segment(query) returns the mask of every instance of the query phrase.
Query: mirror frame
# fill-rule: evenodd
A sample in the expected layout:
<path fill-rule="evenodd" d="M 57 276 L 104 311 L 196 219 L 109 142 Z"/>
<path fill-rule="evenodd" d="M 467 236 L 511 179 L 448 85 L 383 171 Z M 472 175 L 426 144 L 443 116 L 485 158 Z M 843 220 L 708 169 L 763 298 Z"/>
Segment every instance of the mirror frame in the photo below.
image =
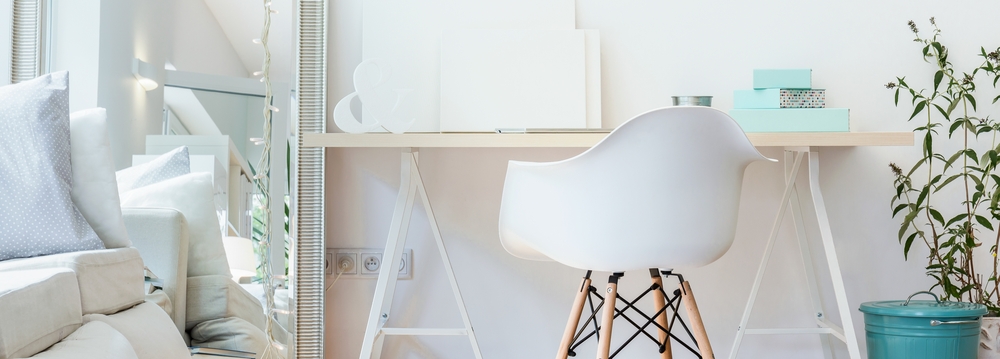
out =
<path fill-rule="evenodd" d="M 293 280 L 290 302 L 293 313 L 294 323 L 290 323 L 294 337 L 289 348 L 290 357 L 302 359 L 324 359 L 325 253 L 325 215 L 324 200 L 325 148 L 303 146 L 303 134 L 326 133 L 327 53 L 327 0 L 298 0 L 296 4 L 295 29 L 296 43 L 295 52 L 294 99 L 292 160 L 294 164 L 292 174 L 290 229 L 293 242 L 291 275 Z"/>

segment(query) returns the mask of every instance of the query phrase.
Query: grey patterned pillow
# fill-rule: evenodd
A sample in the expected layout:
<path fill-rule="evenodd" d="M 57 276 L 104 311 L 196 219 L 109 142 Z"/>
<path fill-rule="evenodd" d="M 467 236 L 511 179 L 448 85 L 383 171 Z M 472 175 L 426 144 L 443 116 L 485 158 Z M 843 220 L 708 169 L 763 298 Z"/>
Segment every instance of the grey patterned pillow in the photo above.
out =
<path fill-rule="evenodd" d="M 76 251 L 104 249 L 103 243 L 75 206 L 71 200 L 72 177 L 68 97 L 68 72 L 62 71 L 13 85 L 0 87 L 0 260 L 29 257 Z"/>
<path fill-rule="evenodd" d="M 140 188 L 190 173 L 190 160 L 189 151 L 187 146 L 182 146 L 168 152 L 160 156 L 149 162 L 124 169 L 116 172 L 116 178 L 118 185 L 118 190 L 120 195 L 133 189 Z"/>

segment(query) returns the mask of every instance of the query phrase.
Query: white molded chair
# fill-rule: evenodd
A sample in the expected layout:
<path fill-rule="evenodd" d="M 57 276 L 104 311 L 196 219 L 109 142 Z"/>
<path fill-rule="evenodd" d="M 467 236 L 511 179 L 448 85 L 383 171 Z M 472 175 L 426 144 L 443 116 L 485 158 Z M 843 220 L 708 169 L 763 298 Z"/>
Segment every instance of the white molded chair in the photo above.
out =
<path fill-rule="evenodd" d="M 705 107 L 672 107 L 650 111 L 627 121 L 592 148 L 570 159 L 550 163 L 509 162 L 501 204 L 499 230 L 501 242 L 507 251 L 520 258 L 535 260 L 553 260 L 572 267 L 588 270 L 570 317 L 558 358 L 563 358 L 572 353 L 570 346 L 582 335 L 576 329 L 588 292 L 595 292 L 590 285 L 590 270 L 611 272 L 606 305 L 613 308 L 617 295 L 617 279 L 625 271 L 650 268 L 653 279 L 652 291 L 657 292 L 657 325 L 660 329 L 660 349 L 666 359 L 670 355 L 665 306 L 666 297 L 658 268 L 669 276 L 672 268 L 692 268 L 709 264 L 723 255 L 733 243 L 744 170 L 752 162 L 767 159 L 756 150 L 736 122 L 723 112 Z M 688 284 L 680 277 L 683 296 L 702 357 L 711 358 L 712 354 Z M 599 333 L 598 359 L 609 358 L 611 323 L 615 316 L 624 315 L 623 311 L 604 311 L 603 325 Z"/>

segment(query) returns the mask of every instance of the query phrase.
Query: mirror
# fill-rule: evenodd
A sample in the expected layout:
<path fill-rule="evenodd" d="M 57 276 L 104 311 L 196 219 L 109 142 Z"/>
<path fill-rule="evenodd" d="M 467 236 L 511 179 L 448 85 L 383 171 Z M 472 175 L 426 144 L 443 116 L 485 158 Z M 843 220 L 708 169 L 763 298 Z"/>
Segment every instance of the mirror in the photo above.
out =
<path fill-rule="evenodd" d="M 203 142 L 226 135 L 229 149 L 228 178 L 228 207 L 224 219 L 226 253 L 236 282 L 261 302 L 266 311 L 270 304 L 274 308 L 268 315 L 274 319 L 268 328 L 277 342 L 274 346 L 282 357 L 290 357 L 286 351 L 290 341 L 289 294 L 287 283 L 289 248 L 286 226 L 288 207 L 287 122 L 291 100 L 290 87 L 292 50 L 292 0 L 270 1 L 270 26 L 265 39 L 261 38 L 266 13 L 264 3 L 233 0 L 179 0 L 174 2 L 173 48 L 166 60 L 163 94 L 163 137 L 187 138 L 192 156 L 203 151 Z M 263 223 L 270 219 L 270 264 L 268 271 L 259 260 L 260 241 L 263 236 Z M 270 103 L 266 102 L 267 89 L 260 73 L 265 60 L 263 44 L 270 50 L 269 65 Z M 270 149 L 264 146 L 265 109 L 272 105 Z M 269 188 L 257 188 L 252 182 L 253 177 L 266 171 L 270 174 Z M 260 168 L 264 150 L 269 151 L 270 167 Z M 265 207 L 261 202 L 260 191 L 269 191 L 270 203 Z M 264 287 L 269 281 L 275 289 L 273 298 L 266 297 Z"/>
<path fill-rule="evenodd" d="M 287 275 L 288 251 L 286 225 L 288 182 L 287 146 L 289 114 L 293 113 L 290 89 L 293 53 L 293 0 L 244 1 L 230 0 L 118 1 L 111 5 L 103 1 L 37 0 L 46 4 L 44 38 L 40 52 L 47 55 L 42 72 L 70 70 L 74 90 L 70 96 L 70 110 L 104 107 L 109 115 L 110 136 L 117 169 L 133 166 L 133 155 L 157 155 L 181 145 L 188 145 L 194 168 L 196 157 L 207 158 L 196 171 L 213 171 L 220 228 L 226 235 L 227 256 L 239 286 L 256 297 L 264 308 L 275 306 L 266 316 L 278 318 L 267 327 L 279 343 L 273 346 L 283 357 L 291 338 L 284 328 L 290 329 Z M 263 221 L 272 223 L 269 265 L 265 271 L 255 252 Z M 259 143 L 264 139 L 265 108 L 271 107 L 271 140 L 269 149 Z M 266 298 L 261 276 L 265 275 L 278 289 L 275 297 Z M 256 174 L 269 172 L 270 183 L 261 189 L 251 183 Z M 267 62 L 269 66 L 269 89 L 258 74 Z M 254 193 L 267 193 L 271 200 L 263 206 Z M 271 164 L 262 169 L 259 164 L 266 149 Z M 269 19 L 269 30 L 262 31 Z M 265 46 L 271 55 L 265 56 Z"/>

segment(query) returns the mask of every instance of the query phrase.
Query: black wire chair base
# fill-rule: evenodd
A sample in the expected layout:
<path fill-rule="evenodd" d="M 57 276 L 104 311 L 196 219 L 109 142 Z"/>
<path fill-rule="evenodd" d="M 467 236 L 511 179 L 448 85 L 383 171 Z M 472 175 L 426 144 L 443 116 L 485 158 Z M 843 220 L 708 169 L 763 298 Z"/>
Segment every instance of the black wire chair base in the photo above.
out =
<path fill-rule="evenodd" d="M 667 349 L 667 343 L 661 342 L 657 337 L 660 332 L 667 332 L 666 341 L 679 344 L 701 359 L 701 354 L 697 348 L 696 339 L 684 319 L 679 316 L 682 293 L 680 289 L 676 289 L 669 296 L 661 285 L 654 283 L 636 298 L 630 301 L 616 293 L 617 302 L 624 303 L 624 308 L 619 309 L 616 304 L 614 319 L 622 318 L 633 326 L 637 330 L 610 355 L 608 359 L 613 358 L 639 336 L 643 335 L 657 345 L 660 354 Z M 601 326 L 596 319 L 605 303 L 605 298 L 598 292 L 597 288 L 591 285 L 588 289 L 587 301 L 591 314 L 576 333 L 567 354 L 572 357 L 576 356 L 575 349 L 592 338 L 599 340 Z M 655 295 L 662 295 L 665 299 L 665 306 L 649 316 L 634 305 L 651 293 Z M 670 322 L 667 328 L 656 322 L 656 318 L 669 310 Z M 690 342 L 677 336 L 673 332 L 679 322 Z M 665 277 L 677 277 L 680 283 L 684 282 L 683 276 L 667 271 L 662 271 Z M 626 313 L 630 310 L 640 316 L 643 323 L 639 324 Z M 648 327 L 653 327 L 655 336 L 646 331 Z M 587 328 L 593 322 L 593 328 L 588 333 Z"/>

